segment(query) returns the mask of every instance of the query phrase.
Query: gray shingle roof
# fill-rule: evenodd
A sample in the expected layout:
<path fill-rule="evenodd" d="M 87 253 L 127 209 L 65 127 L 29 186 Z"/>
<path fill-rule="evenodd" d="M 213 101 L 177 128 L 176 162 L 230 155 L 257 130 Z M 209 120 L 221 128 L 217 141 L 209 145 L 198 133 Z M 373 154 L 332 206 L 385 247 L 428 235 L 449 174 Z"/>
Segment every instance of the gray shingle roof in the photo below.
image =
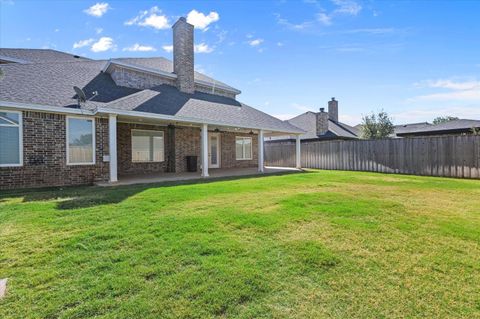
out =
<path fill-rule="evenodd" d="M 101 72 L 107 61 L 100 60 L 77 59 L 73 61 L 32 63 L 27 64 L 13 63 L 0 65 L 3 74 L 0 78 L 0 101 L 46 105 L 60 107 L 76 107 L 77 103 L 73 85 L 82 88 L 90 100 L 87 104 L 88 109 L 98 107 L 147 112 L 157 114 L 172 115 L 222 123 L 233 126 L 270 129 L 279 131 L 296 132 L 302 132 L 298 128 L 230 98 L 197 92 L 193 94 L 183 94 L 173 86 L 163 85 L 153 89 L 140 91 L 132 88 L 117 86 L 109 74 Z M 161 64 L 167 65 L 172 63 L 164 58 L 154 59 L 148 62 L 157 67 Z M 132 62 L 142 61 L 146 64 L 148 59 L 131 59 Z M 94 91 L 98 91 L 98 96 L 92 98 Z"/>
<path fill-rule="evenodd" d="M 412 123 L 396 125 L 394 127 L 394 135 L 396 135 L 411 132 L 412 130 L 416 130 L 425 128 L 426 127 L 431 126 L 431 124 L 427 122 L 423 122 L 419 123 Z"/>
<path fill-rule="evenodd" d="M 313 112 L 306 112 L 287 121 L 291 124 L 307 132 L 301 136 L 302 139 L 319 138 L 330 138 L 334 137 L 349 138 L 359 138 L 359 130 L 356 128 L 340 122 L 335 122 L 331 120 L 328 121 L 329 128 L 328 126 L 329 131 L 325 135 L 321 136 L 317 136 L 316 131 L 316 114 Z"/>
<path fill-rule="evenodd" d="M 222 123 L 226 125 L 256 128 L 267 128 L 282 131 L 300 132 L 298 128 L 286 122 L 281 121 L 276 118 L 237 101 L 231 98 L 199 92 L 192 94 L 181 93 L 177 88 L 167 85 L 161 85 L 154 88 L 145 90 L 107 104 L 105 108 L 122 110 L 127 111 L 136 111 L 204 120 Z"/>
<path fill-rule="evenodd" d="M 476 128 L 480 127 L 480 120 L 458 119 L 459 120 L 454 120 L 434 125 L 426 125 L 413 128 L 405 132 L 397 133 L 397 135 L 410 134 L 432 133 L 437 132 L 460 131 L 467 131 L 474 127 Z"/>
<path fill-rule="evenodd" d="M 2 65 L 3 76 L 0 80 L 0 100 L 6 101 L 48 105 L 62 107 L 75 106 L 77 103 L 73 86 L 77 86 L 83 89 L 88 98 L 92 97 L 92 91 L 98 91 L 99 95 L 91 100 L 94 102 L 107 103 L 130 94 L 137 92 L 139 90 L 117 86 L 108 74 L 100 72 L 106 61 L 87 61 L 69 62 L 55 63 L 17 64 L 17 63 Z"/>
<path fill-rule="evenodd" d="M 86 58 L 67 53 L 49 49 L 30 49 L 8 48 L 0 48 L 0 60 L 3 57 L 12 58 L 16 60 L 20 60 L 27 63 L 33 63 L 56 62 L 70 62 L 91 60 Z"/>

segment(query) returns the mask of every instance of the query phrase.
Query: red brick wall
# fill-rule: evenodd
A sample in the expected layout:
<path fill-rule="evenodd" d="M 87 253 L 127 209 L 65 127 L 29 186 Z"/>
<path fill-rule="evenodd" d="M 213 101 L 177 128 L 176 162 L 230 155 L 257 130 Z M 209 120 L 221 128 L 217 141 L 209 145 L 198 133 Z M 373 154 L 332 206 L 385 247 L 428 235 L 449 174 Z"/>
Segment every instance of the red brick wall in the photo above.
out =
<path fill-rule="evenodd" d="M 165 172 L 167 168 L 167 163 L 168 159 L 167 152 L 170 146 L 168 143 L 169 140 L 166 126 L 161 126 L 127 123 L 117 123 L 117 145 L 118 175 L 120 176 L 130 174 L 139 174 L 158 173 Z M 132 162 L 131 133 L 132 129 L 137 129 L 159 131 L 163 131 L 165 144 L 164 146 L 165 152 L 165 161 L 161 162 L 155 162 L 139 163 Z"/>
<path fill-rule="evenodd" d="M 101 181 L 109 181 L 109 162 L 103 162 L 103 154 L 108 155 L 108 119 L 95 118 L 96 128 L 96 165 L 66 165 L 66 116 L 59 114 L 23 111 L 23 167 L 0 167 L 0 189 L 8 189 L 53 186 L 60 186 L 90 184 Z"/>
<path fill-rule="evenodd" d="M 250 134 L 229 132 L 222 132 L 220 137 L 221 143 L 221 168 L 237 168 L 258 167 L 258 135 L 254 134 Z M 236 144 L 235 137 L 237 136 L 244 136 L 252 138 L 252 160 L 236 160 Z"/>
<path fill-rule="evenodd" d="M 258 137 L 256 134 L 252 134 L 229 132 L 220 132 L 221 163 L 220 168 L 237 168 L 258 167 Z M 194 155 L 198 157 L 197 164 L 197 170 L 200 171 L 200 166 L 201 162 L 200 158 L 201 152 L 201 132 L 199 128 L 181 127 L 175 127 L 175 162 L 176 172 L 186 172 L 186 161 L 185 156 Z M 237 136 L 245 136 L 252 137 L 252 160 L 236 160 L 235 137 Z"/>
<path fill-rule="evenodd" d="M 187 127 L 175 127 L 175 172 L 184 172 L 187 170 L 186 161 L 186 156 L 197 156 L 197 171 L 200 171 L 200 166 L 201 162 L 200 158 L 201 152 L 201 143 L 200 139 L 201 135 L 201 132 L 199 128 Z"/>
<path fill-rule="evenodd" d="M 23 116 L 23 157 L 24 165 L 20 167 L 0 167 L 0 189 L 7 189 L 54 186 L 61 186 L 93 184 L 97 182 L 105 182 L 109 180 L 109 162 L 103 162 L 103 155 L 109 155 L 108 144 L 108 119 L 95 118 L 96 128 L 96 165 L 66 165 L 66 116 L 60 114 L 24 111 Z M 170 160 L 171 167 L 177 172 L 186 172 L 186 156 L 193 155 L 198 157 L 198 162 L 197 170 L 200 171 L 200 153 L 201 145 L 199 128 L 187 127 L 176 127 L 171 131 L 165 126 L 125 123 L 117 123 L 117 132 L 118 172 L 119 176 L 127 174 L 145 174 L 166 172 Z M 258 142 L 257 135 L 229 132 L 220 132 L 221 146 L 221 168 L 250 167 L 255 167 L 259 164 L 257 160 Z M 131 163 L 131 129 L 159 130 L 164 131 L 165 143 L 165 161 L 154 163 Z M 236 160 L 235 141 L 235 136 L 252 136 L 253 160 Z M 174 145 L 170 145 L 169 132 L 174 132 Z M 174 156 L 170 156 L 169 150 L 174 152 Z"/>

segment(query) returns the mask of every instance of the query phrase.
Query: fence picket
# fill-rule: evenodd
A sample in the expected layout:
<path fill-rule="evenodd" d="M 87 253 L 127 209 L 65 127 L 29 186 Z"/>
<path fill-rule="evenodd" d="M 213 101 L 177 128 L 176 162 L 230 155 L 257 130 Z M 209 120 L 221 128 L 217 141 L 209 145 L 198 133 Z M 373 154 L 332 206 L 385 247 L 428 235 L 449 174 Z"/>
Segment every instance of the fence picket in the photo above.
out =
<path fill-rule="evenodd" d="M 461 177 L 466 178 L 480 178 L 480 136 L 469 135 L 471 136 L 453 136 L 423 137 L 377 140 L 327 141 L 310 141 L 302 142 L 301 153 L 302 166 L 308 168 L 381 172 L 437 176 Z M 265 162 L 267 166 L 276 166 L 295 167 L 295 142 L 275 142 L 265 143 Z"/>

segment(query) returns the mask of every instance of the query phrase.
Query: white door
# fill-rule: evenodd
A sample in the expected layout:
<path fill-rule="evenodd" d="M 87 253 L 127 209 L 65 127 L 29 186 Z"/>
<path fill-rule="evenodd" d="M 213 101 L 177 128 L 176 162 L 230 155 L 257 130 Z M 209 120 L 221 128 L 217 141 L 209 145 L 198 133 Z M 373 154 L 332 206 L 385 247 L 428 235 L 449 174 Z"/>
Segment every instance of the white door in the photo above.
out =
<path fill-rule="evenodd" d="M 209 167 L 214 168 L 219 168 L 220 166 L 220 135 L 217 133 L 210 133 L 209 136 Z"/>

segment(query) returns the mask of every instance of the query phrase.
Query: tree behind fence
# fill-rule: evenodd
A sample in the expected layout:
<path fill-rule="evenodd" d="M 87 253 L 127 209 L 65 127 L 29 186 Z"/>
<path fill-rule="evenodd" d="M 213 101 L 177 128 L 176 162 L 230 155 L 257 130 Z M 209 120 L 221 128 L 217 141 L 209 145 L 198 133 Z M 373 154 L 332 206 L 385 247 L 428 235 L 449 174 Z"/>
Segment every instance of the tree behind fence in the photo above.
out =
<path fill-rule="evenodd" d="M 468 135 L 470 136 L 450 136 L 371 140 L 331 141 L 306 141 L 301 143 L 301 157 L 302 167 L 311 168 L 341 170 L 366 171 L 436 176 L 442 176 L 468 178 L 480 178 L 480 136 Z M 274 142 L 265 144 L 265 161 L 267 166 L 276 166 L 295 167 L 295 142 Z"/>

